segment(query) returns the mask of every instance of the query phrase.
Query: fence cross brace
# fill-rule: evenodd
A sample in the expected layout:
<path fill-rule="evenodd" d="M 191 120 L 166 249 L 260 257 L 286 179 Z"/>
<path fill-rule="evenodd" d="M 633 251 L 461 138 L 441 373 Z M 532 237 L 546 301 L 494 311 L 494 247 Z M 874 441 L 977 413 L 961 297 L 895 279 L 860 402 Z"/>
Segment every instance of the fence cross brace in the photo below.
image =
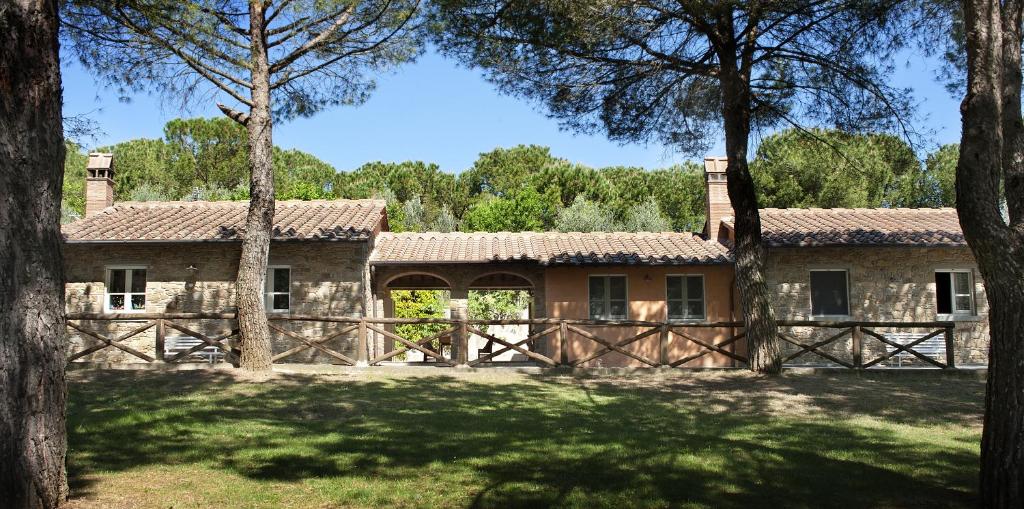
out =
<path fill-rule="evenodd" d="M 327 348 L 322 346 L 323 344 L 358 329 L 359 325 L 353 325 L 342 329 L 336 332 L 318 339 L 312 340 L 302 337 L 298 339 L 302 344 L 277 354 L 272 357 L 272 362 L 276 362 L 304 351 L 313 348 L 323 351 Z M 293 335 L 278 328 L 270 324 L 271 328 L 277 330 L 289 337 L 295 338 L 298 335 Z M 353 364 L 348 357 L 331 350 L 331 352 L 344 357 L 344 361 Z"/>
<path fill-rule="evenodd" d="M 155 326 L 157 322 L 149 322 L 144 325 L 115 338 L 111 338 L 104 336 L 98 332 L 78 325 L 68 320 L 66 325 L 86 335 L 102 342 L 102 344 L 93 346 L 85 349 L 72 355 L 68 358 L 68 362 L 72 361 L 108 347 L 113 347 L 147 361 L 153 363 L 155 359 L 139 351 L 125 345 L 120 344 L 120 342 L 139 334 Z"/>

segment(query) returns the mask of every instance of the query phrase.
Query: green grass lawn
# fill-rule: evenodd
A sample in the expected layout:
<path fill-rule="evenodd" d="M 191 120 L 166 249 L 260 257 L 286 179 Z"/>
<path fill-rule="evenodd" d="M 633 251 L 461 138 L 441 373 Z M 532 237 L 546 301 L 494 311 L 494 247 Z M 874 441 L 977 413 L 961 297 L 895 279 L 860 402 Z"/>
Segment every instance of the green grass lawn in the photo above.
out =
<path fill-rule="evenodd" d="M 70 371 L 68 463 L 73 507 L 659 507 L 961 507 L 974 505 L 984 383 L 969 377 L 945 377 L 934 373 L 894 376 L 843 374 L 760 378 L 744 373 L 699 373 L 679 371 L 664 375 L 587 377 L 417 370 L 413 372 L 349 372 L 331 375 L 278 374 L 266 380 L 243 379 L 227 371 L 164 372 Z"/>

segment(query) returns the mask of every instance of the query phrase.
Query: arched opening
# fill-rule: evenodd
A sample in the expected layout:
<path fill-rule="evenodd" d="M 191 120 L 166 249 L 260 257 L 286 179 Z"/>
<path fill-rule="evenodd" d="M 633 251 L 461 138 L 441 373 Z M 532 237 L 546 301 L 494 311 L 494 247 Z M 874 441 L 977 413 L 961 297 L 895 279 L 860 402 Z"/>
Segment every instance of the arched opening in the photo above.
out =
<path fill-rule="evenodd" d="M 386 284 L 387 289 L 410 290 L 440 290 L 438 289 L 450 290 L 451 286 L 448 281 L 436 275 L 428 273 L 407 273 L 395 277 L 389 280 Z"/>
<path fill-rule="evenodd" d="M 505 272 L 496 272 L 481 275 L 476 278 L 470 283 L 469 288 L 473 290 L 529 290 L 533 289 L 533 283 L 521 275 Z"/>
<path fill-rule="evenodd" d="M 509 321 L 530 319 L 534 316 L 534 286 L 530 280 L 518 274 L 507 272 L 493 272 L 478 276 L 469 285 L 469 318 L 477 320 L 498 320 Z M 505 362 L 526 361 L 525 356 L 490 338 L 473 335 L 470 338 L 469 358 L 473 359 L 488 358 L 492 362 Z M 530 335 L 530 325 L 510 323 L 508 324 L 492 324 L 478 326 L 481 330 L 489 335 L 532 351 L 536 349 L 529 342 L 523 343 Z"/>
<path fill-rule="evenodd" d="M 424 272 L 414 272 L 399 275 L 388 280 L 385 285 L 385 316 L 397 318 L 450 318 L 449 302 L 451 287 L 448 281 L 436 275 Z M 422 323 L 424 324 L 399 324 L 387 327 L 394 333 L 410 341 L 415 342 L 434 336 L 448 328 L 445 324 Z M 452 343 L 451 335 L 445 335 L 422 346 L 441 355 L 449 356 Z M 413 350 L 392 358 L 397 362 L 427 362 L 435 359 L 419 351 Z M 400 342 L 392 341 L 385 350 L 404 347 Z"/>

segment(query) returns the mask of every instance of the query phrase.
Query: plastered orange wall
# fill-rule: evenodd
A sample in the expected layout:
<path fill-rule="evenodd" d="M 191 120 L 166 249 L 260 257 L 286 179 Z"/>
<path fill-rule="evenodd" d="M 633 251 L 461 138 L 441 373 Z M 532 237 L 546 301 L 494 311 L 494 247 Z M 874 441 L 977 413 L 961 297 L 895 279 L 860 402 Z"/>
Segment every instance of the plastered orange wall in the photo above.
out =
<path fill-rule="evenodd" d="M 628 320 L 655 321 L 661 322 L 667 320 L 666 289 L 666 275 L 702 274 L 704 278 L 707 322 L 734 321 L 732 309 L 738 304 L 733 282 L 733 268 L 729 265 L 690 266 L 615 266 L 549 267 L 545 272 L 546 313 L 549 318 L 588 319 L 588 277 L 592 275 L 623 275 L 627 277 Z M 607 327 L 591 326 L 582 328 L 597 336 L 616 342 L 649 329 L 649 327 Z M 668 342 L 668 361 L 672 362 L 703 350 L 702 346 L 672 334 Z M 623 348 L 657 362 L 660 354 L 658 333 L 629 344 Z M 569 360 L 580 359 L 600 349 L 600 345 L 577 334 L 571 332 L 569 343 Z M 589 367 L 646 366 L 643 362 L 617 352 L 612 352 L 587 363 Z M 721 342 L 737 332 L 730 328 L 701 328 L 691 327 L 682 330 L 698 339 L 708 342 Z M 712 353 L 686 363 L 687 367 L 733 366 L 733 360 L 722 354 Z M 560 354 L 559 343 L 555 335 L 549 335 L 543 346 L 550 356 L 557 359 Z M 741 355 L 745 355 L 745 343 L 741 339 L 728 347 Z"/>

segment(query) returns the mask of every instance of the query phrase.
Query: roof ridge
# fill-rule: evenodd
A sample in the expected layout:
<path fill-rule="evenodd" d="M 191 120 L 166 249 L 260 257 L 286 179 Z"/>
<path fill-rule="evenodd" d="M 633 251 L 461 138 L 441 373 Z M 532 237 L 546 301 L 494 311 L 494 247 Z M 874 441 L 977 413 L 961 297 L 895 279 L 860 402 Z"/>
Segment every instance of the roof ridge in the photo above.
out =
<path fill-rule="evenodd" d="M 729 248 L 716 241 L 709 241 L 691 232 L 407 232 L 380 234 L 370 263 L 487 263 L 499 261 L 533 261 L 543 265 L 558 264 L 608 264 L 641 262 L 658 264 L 725 263 L 730 260 Z"/>
<path fill-rule="evenodd" d="M 766 209 L 762 211 L 762 236 L 768 246 L 828 246 L 851 245 L 887 246 L 896 245 L 937 246 L 966 246 L 955 209 L 946 207 L 942 208 L 879 207 L 873 208 L 849 208 Z"/>
<path fill-rule="evenodd" d="M 93 216 L 79 219 L 61 228 L 68 240 L 76 242 L 105 241 L 183 241 L 238 240 L 245 236 L 244 222 L 249 201 L 155 201 L 151 202 L 121 202 Z M 279 202 L 275 210 L 273 239 L 304 240 L 363 240 L 378 232 L 386 205 L 382 200 L 339 200 L 286 200 Z"/>
<path fill-rule="evenodd" d="M 400 232 L 388 231 L 380 234 L 396 237 L 439 237 L 448 236 L 462 238 L 485 237 L 489 238 L 500 237 L 566 237 L 597 236 L 601 237 L 614 236 L 627 236 L 646 237 L 667 236 L 700 237 L 699 233 L 688 231 L 641 231 L 637 232 L 617 231 L 573 232 L 545 231 L 541 232 L 529 231 L 511 232 L 507 231 L 493 232 L 474 232 L 456 231 L 450 232 L 428 231 L 420 232 L 410 231 Z"/>
<path fill-rule="evenodd" d="M 833 208 L 823 207 L 800 207 L 786 208 L 766 207 L 759 209 L 760 213 L 794 213 L 827 212 L 887 212 L 891 211 L 924 213 L 945 212 L 957 211 L 954 207 L 837 207 Z"/>

